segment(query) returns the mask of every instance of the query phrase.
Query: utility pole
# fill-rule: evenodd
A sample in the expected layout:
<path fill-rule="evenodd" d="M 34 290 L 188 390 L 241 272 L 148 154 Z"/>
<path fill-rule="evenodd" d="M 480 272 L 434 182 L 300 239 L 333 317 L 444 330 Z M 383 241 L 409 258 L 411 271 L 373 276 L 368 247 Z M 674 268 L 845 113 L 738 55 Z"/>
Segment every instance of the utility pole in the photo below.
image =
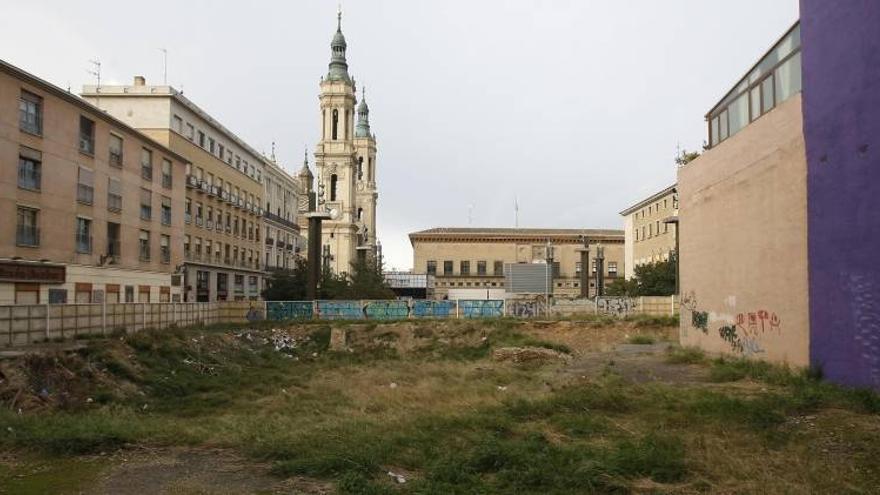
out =
<path fill-rule="evenodd" d="M 308 219 L 308 251 L 307 255 L 308 265 L 307 296 L 308 300 L 316 300 L 318 283 L 321 272 L 321 263 L 323 256 L 329 256 L 329 253 L 322 253 L 322 221 L 331 217 L 325 210 L 324 201 L 324 186 L 322 178 L 319 178 L 317 192 L 313 193 L 309 195 L 309 212 L 305 215 Z"/>
<path fill-rule="evenodd" d="M 597 269 L 597 288 L 597 297 L 600 297 L 604 295 L 604 247 L 598 244 L 597 249 L 596 261 Z"/>

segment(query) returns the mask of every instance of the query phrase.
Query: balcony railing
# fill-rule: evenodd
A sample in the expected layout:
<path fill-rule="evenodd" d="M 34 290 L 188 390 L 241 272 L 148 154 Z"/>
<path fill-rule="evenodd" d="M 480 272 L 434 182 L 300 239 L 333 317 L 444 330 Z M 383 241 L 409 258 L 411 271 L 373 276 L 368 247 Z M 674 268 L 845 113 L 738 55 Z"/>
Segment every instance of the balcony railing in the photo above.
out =
<path fill-rule="evenodd" d="M 94 187 L 82 184 L 77 184 L 77 201 L 83 204 L 89 205 L 93 205 L 94 193 Z"/>
<path fill-rule="evenodd" d="M 186 186 L 192 188 L 198 188 L 199 186 L 199 181 L 195 176 L 189 175 L 188 174 L 186 182 Z"/>
<path fill-rule="evenodd" d="M 75 239 L 76 249 L 77 253 L 88 254 L 92 252 L 92 237 L 86 233 L 77 232 L 75 235 Z"/>
<path fill-rule="evenodd" d="M 266 212 L 263 216 L 267 219 L 278 223 L 284 225 L 297 232 L 301 231 L 300 230 L 299 226 L 295 223 L 288 220 L 276 214 L 270 212 Z"/>
<path fill-rule="evenodd" d="M 20 166 L 18 170 L 18 186 L 22 188 L 38 191 L 41 189 L 41 172 L 38 168 L 24 167 Z"/>
<path fill-rule="evenodd" d="M 121 151 L 113 151 L 111 150 L 109 154 L 109 164 L 120 169 L 123 165 L 123 155 Z"/>
<path fill-rule="evenodd" d="M 17 225 L 16 232 L 16 245 L 34 247 L 39 246 L 40 242 L 40 230 L 35 226 L 21 225 Z"/>
<path fill-rule="evenodd" d="M 117 194 L 108 193 L 108 205 L 107 207 L 109 211 L 118 212 L 122 210 L 122 196 Z"/>

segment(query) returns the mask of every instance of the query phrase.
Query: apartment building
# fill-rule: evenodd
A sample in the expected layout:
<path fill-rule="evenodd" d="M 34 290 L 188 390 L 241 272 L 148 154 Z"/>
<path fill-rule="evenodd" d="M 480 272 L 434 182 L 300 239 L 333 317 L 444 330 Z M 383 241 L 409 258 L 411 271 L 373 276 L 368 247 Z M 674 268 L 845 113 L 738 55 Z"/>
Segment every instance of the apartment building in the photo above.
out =
<path fill-rule="evenodd" d="M 273 155 L 272 160 L 267 160 L 264 165 L 264 190 L 265 208 L 263 216 L 265 235 L 264 266 L 267 271 L 278 269 L 293 269 L 297 259 L 304 256 L 306 244 L 301 233 L 301 228 L 297 221 L 300 205 L 299 199 L 306 193 L 300 188 L 300 182 L 285 171 L 275 160 Z M 307 159 L 304 167 L 308 168 Z"/>
<path fill-rule="evenodd" d="M 186 171 L 186 194 L 184 208 L 184 237 L 182 241 L 185 270 L 185 300 L 190 301 L 257 300 L 264 285 L 263 257 L 264 173 L 268 160 L 210 115 L 171 86 L 147 85 L 144 77 L 135 77 L 133 85 L 115 86 L 84 86 L 82 96 L 97 107 L 122 120 L 191 161 Z"/>
<path fill-rule="evenodd" d="M 668 221 L 678 216 L 678 197 L 676 185 L 672 185 L 634 204 L 620 213 L 624 218 L 625 246 L 625 278 L 632 278 L 636 266 L 654 262 L 668 260 L 676 248 L 677 225 Z"/>
<path fill-rule="evenodd" d="M 474 297 L 481 292 L 484 298 L 487 291 L 496 295 L 505 292 L 504 264 L 509 263 L 545 263 L 549 260 L 553 265 L 553 290 L 556 297 L 577 297 L 581 292 L 581 252 L 586 237 L 589 243 L 591 265 L 589 295 L 594 296 L 596 292 L 597 250 L 601 245 L 604 252 L 604 279 L 606 286 L 622 276 L 624 268 L 624 232 L 619 230 L 573 229 L 481 228 L 434 228 L 409 234 L 414 254 L 413 273 L 434 276 L 434 297 L 438 299 Z"/>
<path fill-rule="evenodd" d="M 170 302 L 182 300 L 182 279 L 185 172 L 190 160 L 76 96 L 0 60 L 0 152 L 9 166 L 0 169 L 0 219 L 0 271 L 0 304 Z"/>

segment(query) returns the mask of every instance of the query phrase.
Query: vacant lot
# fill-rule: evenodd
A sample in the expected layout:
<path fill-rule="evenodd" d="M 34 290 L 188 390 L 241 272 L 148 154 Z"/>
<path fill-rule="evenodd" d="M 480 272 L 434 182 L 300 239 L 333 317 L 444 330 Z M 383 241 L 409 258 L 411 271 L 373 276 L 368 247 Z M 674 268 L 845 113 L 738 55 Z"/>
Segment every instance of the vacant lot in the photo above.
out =
<path fill-rule="evenodd" d="M 152 332 L 91 342 L 73 351 L 22 357 L 0 362 L 0 493 L 197 494 L 221 493 L 482 494 L 653 493 L 876 493 L 880 478 L 880 399 L 873 393 L 836 388 L 807 375 L 761 364 L 708 359 L 697 351 L 675 347 L 671 320 L 521 322 L 509 320 L 476 321 L 312 324 L 280 327 L 224 328 Z"/>

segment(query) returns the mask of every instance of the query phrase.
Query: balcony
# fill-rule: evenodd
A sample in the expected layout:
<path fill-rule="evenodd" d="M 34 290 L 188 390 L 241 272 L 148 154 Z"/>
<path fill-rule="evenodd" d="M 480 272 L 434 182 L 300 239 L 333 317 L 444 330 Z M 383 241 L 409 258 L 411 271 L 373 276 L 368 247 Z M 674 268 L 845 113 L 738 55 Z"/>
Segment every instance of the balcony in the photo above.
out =
<path fill-rule="evenodd" d="M 16 232 L 16 244 L 20 246 L 34 247 L 38 247 L 40 243 L 40 231 L 36 226 L 22 225 L 17 225 Z"/>
<path fill-rule="evenodd" d="M 202 217 L 196 217 L 195 222 L 196 226 L 201 227 L 204 225 L 204 221 Z"/>
<path fill-rule="evenodd" d="M 195 176 L 189 175 L 188 174 L 186 181 L 186 186 L 189 188 L 198 188 L 199 186 L 199 181 Z"/>
<path fill-rule="evenodd" d="M 18 187 L 29 190 L 38 191 L 41 189 L 41 171 L 37 168 L 19 166 L 18 173 Z"/>
<path fill-rule="evenodd" d="M 77 202 L 87 205 L 92 205 L 94 197 L 94 187 L 82 184 L 77 184 Z"/>
<path fill-rule="evenodd" d="M 274 245 L 274 239 L 267 237 L 265 240 L 266 245 L 272 247 L 270 246 Z"/>
<path fill-rule="evenodd" d="M 270 212 L 266 212 L 263 216 L 267 219 L 283 225 L 297 232 L 301 231 L 300 230 L 299 226 L 295 223 L 285 219 L 278 215 Z"/>
<path fill-rule="evenodd" d="M 210 195 L 213 196 L 220 196 L 220 188 L 217 186 L 211 186 L 209 192 Z"/>
<path fill-rule="evenodd" d="M 201 192 L 205 193 L 209 193 L 211 189 L 211 187 L 207 182 L 203 181 L 201 181 L 199 187 Z"/>

